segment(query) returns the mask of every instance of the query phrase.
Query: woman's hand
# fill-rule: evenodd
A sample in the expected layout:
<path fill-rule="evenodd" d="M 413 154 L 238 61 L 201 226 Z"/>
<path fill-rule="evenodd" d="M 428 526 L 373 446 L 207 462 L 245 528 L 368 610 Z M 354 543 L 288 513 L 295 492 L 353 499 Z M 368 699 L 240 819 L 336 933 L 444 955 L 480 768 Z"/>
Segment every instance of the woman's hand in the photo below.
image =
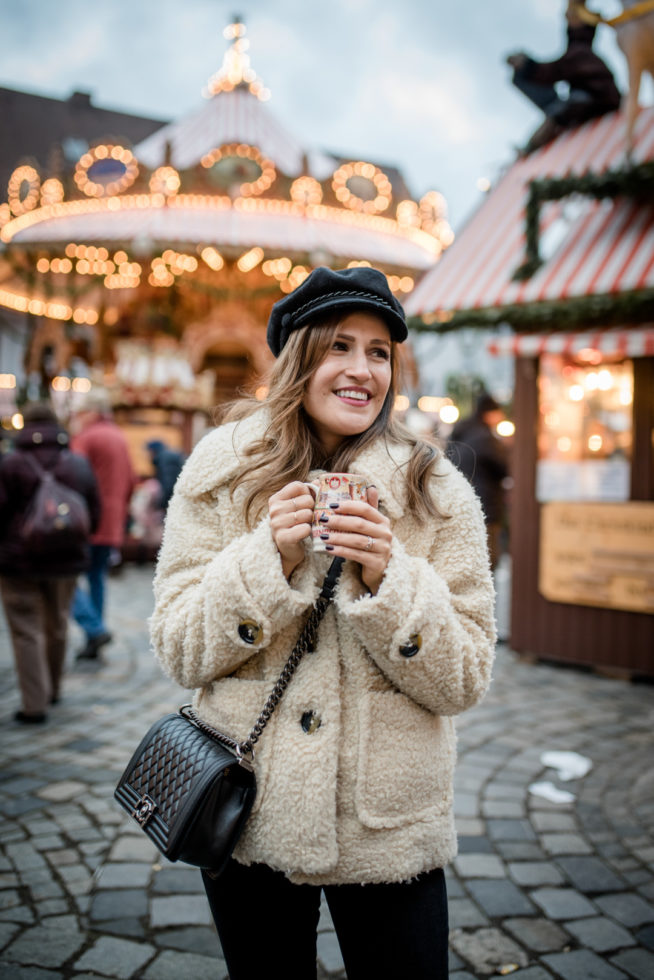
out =
<path fill-rule="evenodd" d="M 323 526 L 322 533 L 330 535 L 325 545 L 332 556 L 354 560 L 361 565 L 361 577 L 364 584 L 372 594 L 376 594 L 381 583 L 391 555 L 392 534 L 389 519 L 378 511 L 379 494 L 375 487 L 368 487 L 368 501 L 347 500 L 340 503 L 329 516 L 328 520 Z"/>
<path fill-rule="evenodd" d="M 303 541 L 311 535 L 311 525 L 313 516 L 314 498 L 306 483 L 295 481 L 284 487 L 269 498 L 268 505 L 273 539 L 281 556 L 283 572 L 288 581 L 294 570 L 301 562 L 305 556 Z"/>

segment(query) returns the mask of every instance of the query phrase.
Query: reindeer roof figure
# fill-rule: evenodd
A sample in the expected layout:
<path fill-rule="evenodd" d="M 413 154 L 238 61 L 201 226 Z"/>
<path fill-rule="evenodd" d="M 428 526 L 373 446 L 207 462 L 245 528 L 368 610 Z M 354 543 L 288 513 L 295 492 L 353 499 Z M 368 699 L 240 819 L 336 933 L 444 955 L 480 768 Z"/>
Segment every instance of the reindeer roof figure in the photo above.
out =
<path fill-rule="evenodd" d="M 628 62 L 629 89 L 625 100 L 626 124 L 626 141 L 627 155 L 631 154 L 633 147 L 633 134 L 639 108 L 639 92 L 643 74 L 647 71 L 654 80 L 654 0 L 622 0 L 623 13 L 615 17 L 608 18 L 587 9 L 584 3 L 574 3 L 575 13 L 584 23 L 594 25 L 605 24 L 615 29 L 618 43 Z"/>
<path fill-rule="evenodd" d="M 537 62 L 522 51 L 507 56 L 507 63 L 514 69 L 512 83 L 544 113 L 546 118 L 527 143 L 523 152 L 527 154 L 544 145 L 569 127 L 576 126 L 590 119 L 615 110 L 620 106 L 620 95 L 611 72 L 602 59 L 592 51 L 596 26 L 581 19 L 577 8 L 585 6 L 569 0 L 566 11 L 567 46 L 563 55 L 552 62 Z M 568 92 L 563 94 L 557 84 L 567 82 Z"/>

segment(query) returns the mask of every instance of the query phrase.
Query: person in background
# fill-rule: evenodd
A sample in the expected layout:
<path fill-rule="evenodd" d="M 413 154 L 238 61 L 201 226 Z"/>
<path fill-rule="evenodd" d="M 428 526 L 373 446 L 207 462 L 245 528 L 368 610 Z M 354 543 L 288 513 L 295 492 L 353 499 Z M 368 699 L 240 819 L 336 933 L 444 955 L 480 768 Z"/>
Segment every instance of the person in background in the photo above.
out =
<path fill-rule="evenodd" d="M 182 469 L 185 459 L 184 455 L 180 452 L 169 448 L 162 440 L 150 440 L 146 446 L 155 471 L 155 475 L 160 484 L 161 490 L 159 505 L 164 512 L 166 511 L 177 479 Z"/>
<path fill-rule="evenodd" d="M 89 541 L 78 538 L 60 543 L 58 554 L 40 555 L 28 547 L 21 532 L 25 516 L 40 482 L 39 470 L 52 471 L 57 480 L 78 492 L 86 502 L 91 530 L 97 526 L 100 510 L 98 490 L 93 472 L 86 459 L 68 451 L 69 438 L 49 404 L 32 403 L 23 408 L 24 427 L 15 438 L 13 450 L 0 460 L 0 588 L 11 639 L 23 706 L 14 716 L 15 720 L 24 724 L 45 722 L 50 704 L 58 701 L 66 649 L 69 610 L 77 576 L 89 567 L 90 557 Z"/>
<path fill-rule="evenodd" d="M 101 520 L 91 539 L 91 564 L 87 573 L 88 590 L 78 585 L 73 596 L 72 615 L 85 632 L 87 642 L 77 655 L 78 660 L 97 660 L 101 647 L 111 642 L 112 637 L 106 626 L 104 616 L 106 578 L 113 549 L 122 548 L 130 499 L 136 482 L 125 436 L 113 419 L 108 395 L 103 391 L 92 388 L 71 418 L 72 448 L 88 459 L 97 479 L 101 503 Z"/>
<path fill-rule="evenodd" d="M 523 52 L 515 52 L 505 59 L 513 69 L 513 84 L 533 103 L 545 113 L 545 120 L 529 140 L 524 150 L 525 155 L 532 152 L 549 142 L 567 128 L 578 125 L 590 119 L 618 109 L 620 105 L 620 95 L 611 72 L 602 59 L 591 50 L 596 28 L 581 20 L 575 9 L 580 4 L 570 1 L 566 9 L 567 32 L 567 49 L 561 57 L 551 62 L 538 62 Z M 567 83 L 570 91 L 560 94 L 557 83 Z"/>
<path fill-rule="evenodd" d="M 470 486 L 436 447 L 408 432 L 392 412 L 398 385 L 398 345 L 408 337 L 405 316 L 383 273 L 371 268 L 330 269 L 318 267 L 293 292 L 273 305 L 267 340 L 276 358 L 265 403 L 247 399 L 235 407 L 231 420 L 200 440 L 179 478 L 169 506 L 155 580 L 155 607 L 151 622 L 152 645 L 166 672 L 185 688 L 197 688 L 194 704 L 202 719 L 240 738 L 250 730 L 299 634 L 332 558 L 346 559 L 333 602 L 326 613 L 311 653 L 302 661 L 253 757 L 259 795 L 231 861 L 221 876 L 202 876 L 231 978 L 253 978 L 268 972 L 271 949 L 283 941 L 285 980 L 316 978 L 316 937 L 322 889 L 329 904 L 349 980 L 430 980 L 447 977 L 448 921 L 444 867 L 456 852 L 452 805 L 455 741 L 453 717 L 478 702 L 489 684 L 494 652 L 493 593 L 481 507 Z M 313 497 L 307 485 L 324 471 L 361 473 L 368 486 L 368 499 L 343 501 L 320 521 L 327 555 L 312 550 Z M 251 917 L 242 913 L 254 901 L 261 910 L 253 937 Z"/>
<path fill-rule="evenodd" d="M 471 483 L 480 499 L 486 522 L 491 568 L 495 570 L 501 553 L 501 536 L 505 507 L 505 494 L 503 482 L 509 475 L 508 456 L 500 439 L 495 433 L 496 427 L 505 417 L 502 408 L 490 394 L 484 392 L 477 399 L 472 415 L 456 423 L 449 438 L 446 449 L 447 456 Z"/>

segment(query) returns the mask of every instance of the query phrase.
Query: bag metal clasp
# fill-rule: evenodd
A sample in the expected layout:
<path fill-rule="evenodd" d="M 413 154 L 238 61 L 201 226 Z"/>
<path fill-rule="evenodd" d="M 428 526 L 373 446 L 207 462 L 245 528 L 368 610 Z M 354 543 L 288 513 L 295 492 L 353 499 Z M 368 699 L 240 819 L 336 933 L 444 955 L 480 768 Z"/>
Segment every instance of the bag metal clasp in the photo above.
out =
<path fill-rule="evenodd" d="M 153 799 L 147 794 L 143 794 L 139 801 L 132 811 L 132 815 L 142 827 L 145 827 L 152 817 L 157 809 L 157 805 Z"/>

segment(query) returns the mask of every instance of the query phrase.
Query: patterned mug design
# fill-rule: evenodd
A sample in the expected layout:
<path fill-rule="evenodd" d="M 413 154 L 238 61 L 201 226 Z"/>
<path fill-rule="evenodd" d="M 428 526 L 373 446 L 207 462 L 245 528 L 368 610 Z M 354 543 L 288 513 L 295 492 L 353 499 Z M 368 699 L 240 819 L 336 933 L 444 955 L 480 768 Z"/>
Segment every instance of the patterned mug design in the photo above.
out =
<path fill-rule="evenodd" d="M 320 538 L 321 533 L 324 533 L 327 522 L 325 518 L 335 509 L 329 505 L 337 504 L 345 500 L 367 500 L 367 481 L 362 475 L 348 473 L 325 473 L 319 478 L 320 484 L 316 494 L 312 527 L 313 551 L 318 552 L 325 552 L 329 540 Z"/>

